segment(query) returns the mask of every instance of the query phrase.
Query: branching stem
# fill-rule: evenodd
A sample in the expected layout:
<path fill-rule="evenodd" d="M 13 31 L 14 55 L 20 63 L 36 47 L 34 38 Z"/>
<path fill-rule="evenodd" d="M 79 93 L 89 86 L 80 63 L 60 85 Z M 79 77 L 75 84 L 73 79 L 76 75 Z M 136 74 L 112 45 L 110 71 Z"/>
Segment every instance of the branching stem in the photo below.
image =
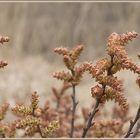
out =
<path fill-rule="evenodd" d="M 100 98 L 96 100 L 96 102 L 95 106 L 92 111 L 89 115 L 89 117 L 87 123 L 87 124 L 83 130 L 82 137 L 83 139 L 85 137 L 87 133 L 91 126 L 93 126 L 93 123 L 92 122 L 94 117 L 98 111 L 98 108 L 100 104 L 100 99 L 102 98 Z M 114 56 L 111 56 L 111 65 L 107 71 L 107 75 L 112 75 L 112 74 L 111 70 L 114 64 L 113 65 L 113 60 Z M 102 85 L 103 93 L 101 97 L 105 94 L 106 85 Z"/>
<path fill-rule="evenodd" d="M 86 126 L 84 129 L 82 136 L 83 139 L 86 135 L 88 131 L 93 124 L 92 125 L 92 121 L 95 115 L 98 110 L 98 107 L 100 103 L 100 102 L 99 98 L 97 101 L 96 99 L 96 103 L 94 108 L 93 109 L 92 113 L 89 114 L 89 118 Z"/>
<path fill-rule="evenodd" d="M 137 113 L 133 122 L 131 119 L 129 128 L 125 136 L 123 137 L 127 138 L 132 134 L 133 134 L 132 130 L 135 125 L 139 119 L 140 117 L 140 105 L 137 111 Z"/>
<path fill-rule="evenodd" d="M 73 105 L 72 110 L 72 114 L 71 127 L 70 136 L 72 139 L 74 134 L 74 130 L 75 116 L 76 107 L 78 103 L 77 101 L 76 103 L 76 91 L 75 86 L 77 85 L 73 84 L 72 85 L 72 90 L 73 92 L 71 98 L 72 96 L 72 101 Z M 71 70 L 72 75 L 74 78 L 74 74 L 75 75 L 73 70 Z"/>
<path fill-rule="evenodd" d="M 135 131 L 134 130 L 133 135 L 130 137 L 135 138 L 139 132 L 140 127 L 140 123 L 138 121 Z"/>
<path fill-rule="evenodd" d="M 60 98 L 61 100 L 60 96 L 58 99 L 57 97 L 57 102 L 56 109 L 59 109 L 60 105 Z"/>

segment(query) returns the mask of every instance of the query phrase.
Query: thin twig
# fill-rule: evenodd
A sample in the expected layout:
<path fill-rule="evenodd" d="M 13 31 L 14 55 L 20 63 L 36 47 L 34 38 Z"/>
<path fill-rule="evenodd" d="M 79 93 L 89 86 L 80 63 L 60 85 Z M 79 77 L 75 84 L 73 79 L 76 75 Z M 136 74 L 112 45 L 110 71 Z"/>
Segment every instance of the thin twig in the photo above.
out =
<path fill-rule="evenodd" d="M 2 138 L 6 138 L 5 134 L 1 134 Z"/>
<path fill-rule="evenodd" d="M 140 105 L 137 111 L 137 113 L 133 122 L 131 119 L 130 124 L 130 126 L 125 136 L 123 137 L 127 138 L 132 134 L 133 134 L 132 130 L 135 125 L 139 119 L 140 117 Z"/>
<path fill-rule="evenodd" d="M 133 136 L 132 134 L 131 138 L 135 138 L 139 132 L 140 126 L 140 122 L 138 122 L 135 130 L 133 133 Z"/>
<path fill-rule="evenodd" d="M 72 86 L 73 92 L 71 97 L 72 97 L 73 106 L 72 109 L 72 114 L 71 127 L 70 136 L 72 139 L 74 134 L 74 130 L 75 116 L 76 107 L 78 103 L 77 101 L 76 103 L 76 95 L 75 84 L 72 84 Z M 71 71 L 73 76 L 74 76 L 74 71 Z"/>
<path fill-rule="evenodd" d="M 57 102 L 56 109 L 59 109 L 60 105 L 60 98 L 61 97 L 57 98 Z"/>
<path fill-rule="evenodd" d="M 114 65 L 113 58 L 114 60 L 114 56 L 111 56 L 111 65 L 107 71 L 107 75 L 110 76 L 108 75 L 113 75 L 111 70 Z"/>
<path fill-rule="evenodd" d="M 44 138 L 44 135 L 43 137 L 40 125 L 37 125 L 38 130 L 42 138 Z"/>
<path fill-rule="evenodd" d="M 89 117 L 88 122 L 85 128 L 84 129 L 82 136 L 83 139 L 86 135 L 87 133 L 87 132 L 93 124 L 92 125 L 92 121 L 95 115 L 98 110 L 98 107 L 100 103 L 100 102 L 99 98 L 97 101 L 96 99 L 96 104 L 92 112 L 92 113 L 89 114 Z"/>

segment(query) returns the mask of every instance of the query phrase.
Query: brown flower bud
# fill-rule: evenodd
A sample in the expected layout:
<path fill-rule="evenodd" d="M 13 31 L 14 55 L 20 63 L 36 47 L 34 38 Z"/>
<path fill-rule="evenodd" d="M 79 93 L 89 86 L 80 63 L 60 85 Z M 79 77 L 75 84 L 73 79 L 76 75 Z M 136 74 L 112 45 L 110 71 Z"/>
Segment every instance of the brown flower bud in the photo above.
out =
<path fill-rule="evenodd" d="M 124 111 L 128 111 L 129 107 L 128 102 L 127 104 L 127 100 L 124 95 L 124 94 L 120 92 L 115 90 L 116 89 L 111 88 L 107 88 L 105 91 L 105 96 L 103 97 L 105 101 L 106 100 L 115 100 L 115 103 L 116 101 L 119 105 L 119 107 L 120 105 L 123 110 Z"/>
<path fill-rule="evenodd" d="M 3 68 L 8 65 L 7 61 L 2 61 L 4 60 L 0 61 L 0 68 Z"/>
<path fill-rule="evenodd" d="M 75 62 L 73 61 L 72 60 L 70 56 L 66 55 L 65 54 L 63 59 L 65 64 L 68 69 L 72 70 L 74 68 Z"/>
<path fill-rule="evenodd" d="M 100 84 L 107 85 L 118 91 L 122 92 L 123 90 L 122 86 L 123 88 L 122 81 L 117 79 L 117 77 L 109 76 L 99 75 L 101 76 L 96 77 L 96 80 L 99 81 Z"/>
<path fill-rule="evenodd" d="M 36 110 L 35 108 L 34 114 L 36 117 L 40 117 L 42 115 L 42 111 L 41 108 L 37 108 Z"/>
<path fill-rule="evenodd" d="M 5 42 L 9 42 L 10 39 L 8 39 L 10 38 L 6 36 L 4 37 L 5 36 L 0 36 L 0 43 L 3 44 Z"/>
<path fill-rule="evenodd" d="M 35 90 L 32 94 L 31 102 L 31 106 L 34 110 L 35 109 L 38 107 L 39 97 L 39 96 Z"/>
<path fill-rule="evenodd" d="M 110 63 L 107 58 L 106 58 L 99 60 L 94 67 L 94 72 L 96 76 L 97 76 L 104 73 L 106 69 L 107 70 L 110 66 Z"/>
<path fill-rule="evenodd" d="M 63 71 L 61 72 L 55 72 L 53 73 L 53 77 L 58 79 L 59 80 L 70 81 L 72 78 L 71 74 L 68 72 L 67 73 Z"/>
<path fill-rule="evenodd" d="M 12 108 L 13 113 L 15 113 L 17 115 L 22 116 L 26 116 L 31 114 L 32 112 L 32 108 L 31 107 L 27 107 L 23 105 L 16 105 L 16 106 Z"/>
<path fill-rule="evenodd" d="M 134 32 L 128 32 L 125 34 L 120 35 L 116 33 L 115 32 L 110 35 L 108 39 L 108 46 L 110 47 L 115 45 L 119 45 L 123 46 L 130 41 L 132 41 L 132 39 L 137 37 L 138 34 L 137 33 L 133 31 Z"/>
<path fill-rule="evenodd" d="M 98 85 L 95 86 L 91 88 L 91 93 L 93 98 L 100 98 L 103 93 L 103 89 Z"/>
<path fill-rule="evenodd" d="M 64 55 L 68 55 L 69 52 L 67 48 L 59 47 L 61 48 L 55 48 L 54 51 L 55 52 L 61 55 L 61 54 Z"/>
<path fill-rule="evenodd" d="M 72 50 L 70 55 L 72 60 L 74 61 L 77 60 L 83 50 L 83 45 L 80 45 L 78 46 Z"/>

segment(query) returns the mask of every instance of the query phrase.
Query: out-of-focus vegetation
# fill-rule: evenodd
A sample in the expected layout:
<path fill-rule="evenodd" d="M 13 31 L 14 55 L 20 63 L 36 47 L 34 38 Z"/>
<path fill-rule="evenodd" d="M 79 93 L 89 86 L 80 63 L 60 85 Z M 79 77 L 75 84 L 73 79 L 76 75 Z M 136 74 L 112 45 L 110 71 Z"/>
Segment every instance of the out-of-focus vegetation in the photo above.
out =
<path fill-rule="evenodd" d="M 134 106 L 128 106 L 132 105 L 133 101 L 128 102 L 126 93 L 124 91 L 125 84 L 120 78 L 118 72 L 122 71 L 126 78 L 125 70 L 130 70 L 136 77 L 135 85 L 132 80 L 130 82 L 134 93 L 136 83 L 139 88 L 140 86 L 140 66 L 131 60 L 128 55 L 126 49 L 126 45 L 138 37 L 138 33 L 133 31 L 121 34 L 114 32 L 109 36 L 107 40 L 106 57 L 100 59 L 94 64 L 88 61 L 84 61 L 79 66 L 78 61 L 81 54 L 84 49 L 83 45 L 79 45 L 71 50 L 65 47 L 59 47 L 54 49 L 55 53 L 62 55 L 65 68 L 65 70 L 59 71 L 57 66 L 53 69 L 57 70 L 53 73 L 53 77 L 64 83 L 60 89 L 56 88 L 56 84 L 51 83 L 49 88 L 53 89 L 49 95 L 50 99 L 45 95 L 45 102 L 41 100 L 42 105 L 44 102 L 44 107 L 39 107 L 40 95 L 35 91 L 31 94 L 30 105 L 23 99 L 20 102 L 15 94 L 14 100 L 16 100 L 14 108 L 11 105 L 13 98 L 9 99 L 11 103 L 5 102 L 0 107 L 0 137 L 4 138 L 9 137 L 20 137 L 24 138 L 29 137 L 40 137 L 44 138 L 51 137 L 64 137 L 77 138 L 81 137 L 83 138 L 88 137 L 92 138 L 97 137 L 97 138 L 108 137 L 126 137 L 124 138 L 133 137 L 139 137 L 139 131 L 140 125 L 139 121 L 140 117 L 140 106 L 138 107 L 136 115 L 133 115 L 134 119 L 132 120 L 131 112 L 133 111 Z M 77 99 L 77 86 L 81 88 L 81 82 L 85 72 L 89 73 L 91 77 L 87 83 L 94 81 L 93 85 L 90 87 L 90 91 L 92 98 L 92 106 L 89 105 L 89 101 L 85 100 L 88 104 L 88 107 L 84 106 L 80 96 L 85 97 L 89 95 L 88 91 L 85 92 L 80 89 L 80 95 Z M 8 83 L 6 78 L 5 84 L 11 95 L 11 87 L 17 90 L 16 84 L 18 85 L 23 84 L 24 88 L 28 94 L 25 95 L 29 98 L 29 86 L 34 82 L 31 77 L 23 82 L 22 79 L 17 78 L 17 74 L 13 75 L 9 70 L 8 76 L 11 80 L 11 84 Z M 27 62 L 29 58 L 26 59 L 26 64 L 21 63 L 23 58 L 18 60 L 18 67 L 24 68 L 29 66 L 32 73 L 25 73 L 21 68 L 20 73 L 24 76 L 35 74 L 33 78 L 37 78 L 36 74 L 38 74 L 38 68 L 44 69 L 37 64 L 36 71 L 34 71 L 32 62 L 38 59 L 36 59 L 31 61 L 30 66 Z M 0 36 L 0 43 L 3 45 L 10 40 L 8 36 Z M 0 69 L 5 68 L 8 64 L 8 62 L 4 60 L 0 60 Z M 111 105 L 105 104 L 109 101 L 114 101 L 116 104 Z M 46 77 L 44 71 L 39 77 Z M 33 89 L 40 88 L 37 84 Z M 69 94 L 67 93 L 67 89 L 71 89 Z M 137 54 L 138 58 L 140 59 L 140 53 Z M 13 72 L 20 72 L 17 69 Z M 13 118 L 7 121 L 8 117 Z M 82 107 L 78 105 L 82 102 Z M 17 93 L 22 91 L 20 88 Z M 36 58 L 34 55 L 30 57 Z M 11 112 L 7 112 L 10 108 Z M 128 121 L 131 124 L 128 126 Z M 86 89 L 87 84 L 84 85 Z M 22 81 L 23 83 L 17 84 Z M 105 110 L 108 109 L 109 113 Z M 42 62 L 39 64 L 43 64 L 43 60 Z M 46 82 L 45 78 L 43 82 Z M 47 88 L 45 92 L 48 92 Z M 134 98 L 136 103 L 137 100 Z"/>
<path fill-rule="evenodd" d="M 72 47 L 76 44 L 84 44 L 87 49 L 85 56 L 95 56 L 102 55 L 105 48 L 106 41 L 106 37 L 112 32 L 117 31 L 121 33 L 130 30 L 136 30 L 139 34 L 140 30 L 139 26 L 140 22 L 140 3 L 46 3 L 28 3 L 0 3 L 0 30 L 1 34 L 7 34 L 10 36 L 15 36 L 12 40 L 10 45 L 14 51 L 15 55 L 27 55 L 40 54 L 46 56 L 48 60 L 52 61 L 51 56 L 54 56 L 51 49 L 62 45 Z M 129 49 L 134 51 L 134 47 Z M 136 47 L 135 50 L 139 50 Z"/>
<path fill-rule="evenodd" d="M 80 59 L 83 60 L 92 60 L 94 62 L 103 55 L 106 48 L 106 39 L 110 33 L 114 32 L 122 33 L 127 31 L 136 30 L 140 35 L 140 30 L 139 26 L 140 22 L 140 3 L 68 3 L 28 3 L 26 2 L 20 3 L 0 3 L 0 33 L 3 35 L 8 35 L 11 40 L 7 47 L 2 47 L 0 53 L 0 57 L 7 60 L 9 63 L 8 67 L 0 73 L 1 80 L 0 81 L 0 87 L 1 101 L 10 99 L 12 104 L 12 98 L 15 100 L 21 100 L 23 103 L 25 99 L 27 99 L 32 90 L 37 90 L 41 95 L 42 100 L 51 93 L 51 84 L 58 85 L 51 75 L 55 68 L 61 68 L 62 63 L 53 52 L 53 48 L 62 46 L 67 47 L 74 47 L 75 45 L 82 44 L 85 46 L 85 51 Z M 135 104 L 139 99 L 138 96 L 139 92 L 138 87 L 134 87 L 135 91 L 131 86 L 129 81 L 136 83 L 135 82 L 135 78 L 128 72 L 120 73 L 122 76 L 127 88 L 125 91 L 129 96 L 128 99 L 136 101 L 131 104 Z M 77 92 L 81 99 L 86 103 L 90 99 L 90 95 L 86 92 L 90 90 L 91 84 L 86 78 L 83 81 L 81 88 L 77 88 Z M 140 43 L 139 39 L 133 43 L 131 43 L 131 47 L 128 47 L 129 56 L 131 57 L 139 63 L 139 60 L 137 59 L 135 54 L 140 51 L 139 45 Z M 84 91 L 84 95 L 82 97 L 80 91 Z"/>

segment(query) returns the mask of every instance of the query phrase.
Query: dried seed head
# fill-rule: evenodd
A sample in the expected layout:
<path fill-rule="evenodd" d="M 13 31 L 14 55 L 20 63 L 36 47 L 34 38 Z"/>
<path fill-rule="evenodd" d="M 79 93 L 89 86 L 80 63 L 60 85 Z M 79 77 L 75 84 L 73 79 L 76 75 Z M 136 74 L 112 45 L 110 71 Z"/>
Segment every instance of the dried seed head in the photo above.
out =
<path fill-rule="evenodd" d="M 119 119 L 114 119 L 110 120 L 100 120 L 96 121 L 94 127 L 93 125 L 94 134 L 92 134 L 96 137 L 112 137 L 110 138 L 114 137 L 118 137 L 118 135 L 122 129 L 121 129 L 123 125 L 123 122 Z"/>
<path fill-rule="evenodd" d="M 72 60 L 70 56 L 66 55 L 64 55 L 63 59 L 65 64 L 68 69 L 72 70 L 73 69 L 75 64 Z"/>
<path fill-rule="evenodd" d="M 83 48 L 83 45 L 80 45 L 78 46 L 72 50 L 70 55 L 72 60 L 75 61 L 77 60 L 83 50 L 84 46 Z"/>
<path fill-rule="evenodd" d="M 32 94 L 31 102 L 31 106 L 34 110 L 35 109 L 38 107 L 39 100 L 39 96 L 35 90 Z"/>
<path fill-rule="evenodd" d="M 36 117 L 40 117 L 42 114 L 42 109 L 41 108 L 37 108 L 36 110 L 35 108 L 34 114 Z"/>
<path fill-rule="evenodd" d="M 93 62 L 85 62 L 83 63 L 85 71 L 87 71 L 91 74 L 94 79 L 95 76 L 95 72 L 94 67 L 92 63 Z"/>
<path fill-rule="evenodd" d="M 70 81 L 72 78 L 71 74 L 68 72 L 67 73 L 63 71 L 61 72 L 55 72 L 53 73 L 53 77 L 58 79 L 59 80 Z"/>
<path fill-rule="evenodd" d="M 122 81 L 117 79 L 117 77 L 109 76 L 101 75 L 97 77 L 96 78 L 96 79 L 99 83 L 103 85 L 107 85 L 118 91 L 122 92 L 123 90 L 122 86 L 123 88 Z"/>
<path fill-rule="evenodd" d="M 106 101 L 111 100 L 115 100 L 115 102 L 117 102 L 123 111 L 127 112 L 129 108 L 129 106 L 127 102 L 127 100 L 124 95 L 123 93 L 119 92 L 112 88 L 108 88 L 105 90 L 105 94 L 103 98 L 105 98 L 102 100 L 108 100 Z"/>
<path fill-rule="evenodd" d="M 125 43 L 126 45 L 129 41 L 133 41 L 131 40 L 135 38 L 139 35 L 137 33 L 133 31 L 134 32 L 128 32 L 124 34 L 120 35 L 116 33 L 115 32 L 110 35 L 108 39 L 108 45 L 109 47 L 118 45 L 121 46 L 125 46 Z"/>
<path fill-rule="evenodd" d="M 40 119 L 37 118 L 32 116 L 28 116 L 24 119 L 22 119 L 17 122 L 16 127 L 19 128 L 26 128 L 28 126 L 35 126 L 40 124 Z"/>
<path fill-rule="evenodd" d="M 103 89 L 98 85 L 97 85 L 93 87 L 92 86 L 91 91 L 92 97 L 98 99 L 96 98 L 100 98 L 103 93 Z"/>
<path fill-rule="evenodd" d="M 108 41 L 108 46 L 107 50 L 109 55 L 111 56 L 115 56 L 118 60 L 119 64 L 119 71 L 120 69 L 120 68 L 127 69 L 128 69 L 134 72 L 135 73 L 140 74 L 140 67 L 139 67 L 130 60 L 126 51 L 124 47 L 126 44 L 127 43 L 130 41 L 132 41 L 132 39 L 136 38 L 138 34 L 135 32 L 127 32 L 126 34 L 118 35 L 117 33 L 113 33 L 109 36 Z M 114 72 L 117 70 L 116 68 Z M 139 55 L 138 56 L 139 58 Z"/>
<path fill-rule="evenodd" d="M 102 74 L 110 67 L 110 63 L 108 59 L 106 58 L 99 60 L 94 67 L 93 72 L 95 73 L 93 74 L 97 76 Z"/>
<path fill-rule="evenodd" d="M 53 131 L 54 132 L 59 126 L 59 122 L 58 121 L 54 121 L 50 123 L 47 127 L 42 130 L 42 134 L 44 138 L 45 138 L 51 135 Z"/>
<path fill-rule="evenodd" d="M 55 52 L 61 55 L 61 54 L 64 55 L 68 55 L 69 52 L 67 48 L 59 47 L 61 48 L 55 48 L 54 51 Z"/>
<path fill-rule="evenodd" d="M 36 131 L 37 133 L 38 127 L 36 125 L 32 125 L 25 128 L 25 135 L 28 136 L 33 136 Z"/>
<path fill-rule="evenodd" d="M 12 108 L 12 112 L 19 116 L 26 116 L 31 114 L 32 112 L 32 108 L 31 107 L 27 107 L 23 105 L 16 105 L 16 106 Z"/>

